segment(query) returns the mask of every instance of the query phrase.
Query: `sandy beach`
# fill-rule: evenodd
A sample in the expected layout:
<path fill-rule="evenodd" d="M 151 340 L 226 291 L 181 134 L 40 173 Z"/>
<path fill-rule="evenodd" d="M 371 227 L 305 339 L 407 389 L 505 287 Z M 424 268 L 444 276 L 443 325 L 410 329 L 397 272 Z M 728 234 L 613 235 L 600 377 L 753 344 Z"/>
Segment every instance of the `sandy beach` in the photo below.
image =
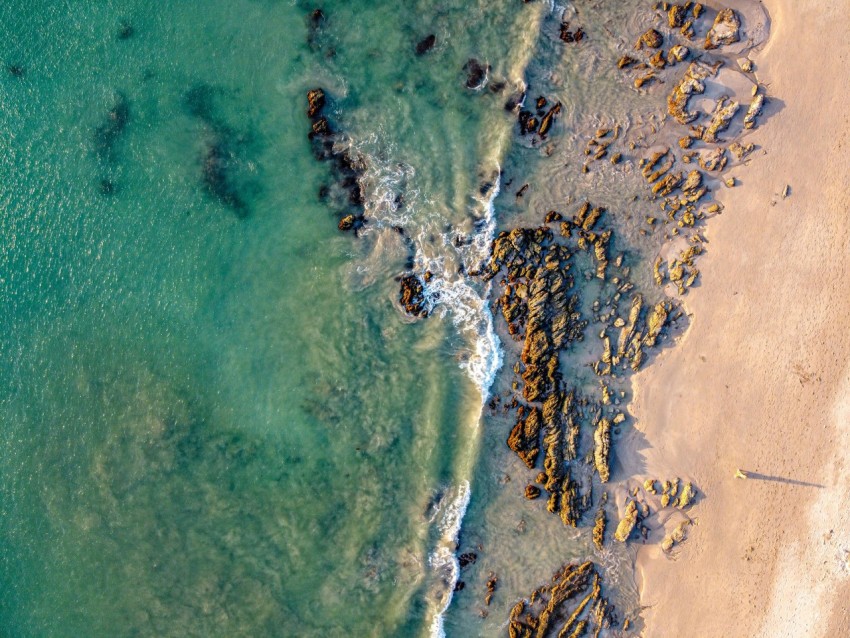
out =
<path fill-rule="evenodd" d="M 683 300 L 692 322 L 679 341 L 636 377 L 632 410 L 638 431 L 623 461 L 628 474 L 640 479 L 680 476 L 692 481 L 700 493 L 686 541 L 667 557 L 654 541 L 638 549 L 637 569 L 648 636 L 846 636 L 850 611 L 850 531 L 847 495 L 850 491 L 850 349 L 848 275 L 850 271 L 850 166 L 846 150 L 850 128 L 846 66 L 850 60 L 850 10 L 845 0 L 765 0 L 772 26 L 769 41 L 761 50 L 751 52 L 759 82 L 766 85 L 771 104 L 762 125 L 742 140 L 758 145 L 750 166 L 727 171 L 740 185 L 717 192 L 725 211 L 707 226 L 708 251 L 700 262 L 701 284 Z M 661 520 L 649 520 L 654 536 L 662 537 Z M 747 481 L 733 478 L 738 468 L 750 472 Z"/>

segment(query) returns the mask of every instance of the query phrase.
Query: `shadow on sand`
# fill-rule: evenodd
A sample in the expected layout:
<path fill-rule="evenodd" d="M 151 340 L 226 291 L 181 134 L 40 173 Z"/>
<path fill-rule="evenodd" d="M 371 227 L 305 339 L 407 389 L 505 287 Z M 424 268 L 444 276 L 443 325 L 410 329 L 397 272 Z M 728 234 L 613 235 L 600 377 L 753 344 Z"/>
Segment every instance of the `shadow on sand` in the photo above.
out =
<path fill-rule="evenodd" d="M 785 477 L 764 474 L 756 472 L 747 471 L 747 480 L 761 480 L 808 487 L 825 488 L 825 485 L 817 483 L 798 480 Z"/>

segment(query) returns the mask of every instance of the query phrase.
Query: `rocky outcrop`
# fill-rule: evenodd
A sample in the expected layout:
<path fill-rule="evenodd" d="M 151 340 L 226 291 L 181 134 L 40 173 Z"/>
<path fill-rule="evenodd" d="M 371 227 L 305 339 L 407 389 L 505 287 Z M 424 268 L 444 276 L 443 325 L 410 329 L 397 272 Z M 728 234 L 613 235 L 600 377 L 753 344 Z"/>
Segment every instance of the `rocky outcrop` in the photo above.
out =
<path fill-rule="evenodd" d="M 723 96 L 716 104 L 711 121 L 705 130 L 702 137 L 703 141 L 710 143 L 717 142 L 717 134 L 728 127 L 732 119 L 739 109 L 739 103 Z"/>
<path fill-rule="evenodd" d="M 532 407 L 527 412 L 521 407 L 518 419 L 507 440 L 507 446 L 520 457 L 530 470 L 534 468 L 539 453 L 540 413 L 537 407 Z"/>
<path fill-rule="evenodd" d="M 688 111 L 688 101 L 692 95 L 704 93 L 705 89 L 704 80 L 716 74 L 718 66 L 711 66 L 702 62 L 692 62 L 683 77 L 674 88 L 667 100 L 669 114 L 675 118 L 680 124 L 686 124 L 696 119 L 699 114 Z"/>
<path fill-rule="evenodd" d="M 399 278 L 400 286 L 399 302 L 407 314 L 414 317 L 426 317 L 429 313 L 429 311 L 426 299 L 423 281 L 416 274 L 408 274 Z"/>
<path fill-rule="evenodd" d="M 739 32 L 741 24 L 738 15 L 731 9 L 727 8 L 719 11 L 711 28 L 707 34 L 704 45 L 707 50 L 715 49 L 721 46 L 731 44 L 739 41 L 740 37 Z"/>
<path fill-rule="evenodd" d="M 626 542 L 637 524 L 638 520 L 638 509 L 635 500 L 630 500 L 627 504 L 623 515 L 616 529 L 614 536 L 615 540 L 622 542 Z"/>
<path fill-rule="evenodd" d="M 610 477 L 610 468 L 609 470 L 611 442 L 610 438 L 611 422 L 607 419 L 603 418 L 598 421 L 594 434 L 594 461 L 595 467 L 602 483 L 606 483 Z"/>
<path fill-rule="evenodd" d="M 548 636 L 579 637 L 591 629 L 594 636 L 610 625 L 609 617 L 611 606 L 602 595 L 600 577 L 595 566 L 591 561 L 580 564 L 566 565 L 554 574 L 551 582 L 534 590 L 527 600 L 521 600 L 512 609 L 509 617 L 508 634 L 511 638 L 544 638 Z"/>

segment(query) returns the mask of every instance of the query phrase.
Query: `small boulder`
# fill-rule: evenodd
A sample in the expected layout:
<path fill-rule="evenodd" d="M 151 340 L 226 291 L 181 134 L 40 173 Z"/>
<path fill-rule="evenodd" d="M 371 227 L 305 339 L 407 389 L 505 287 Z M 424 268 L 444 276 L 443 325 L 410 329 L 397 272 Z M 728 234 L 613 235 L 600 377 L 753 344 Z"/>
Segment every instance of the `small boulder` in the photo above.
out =
<path fill-rule="evenodd" d="M 715 49 L 720 46 L 734 43 L 740 41 L 740 20 L 736 13 L 731 9 L 727 8 L 718 12 L 713 25 L 706 36 L 705 45 L 705 49 Z"/>

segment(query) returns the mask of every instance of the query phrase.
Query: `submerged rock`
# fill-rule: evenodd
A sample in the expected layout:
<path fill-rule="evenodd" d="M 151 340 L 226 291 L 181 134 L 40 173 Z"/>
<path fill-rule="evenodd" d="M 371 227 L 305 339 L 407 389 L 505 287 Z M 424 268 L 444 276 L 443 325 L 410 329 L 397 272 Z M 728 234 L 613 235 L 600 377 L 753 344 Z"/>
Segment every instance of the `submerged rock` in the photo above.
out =
<path fill-rule="evenodd" d="M 479 62 L 476 58 L 470 58 L 465 64 L 463 69 L 467 74 L 466 87 L 473 90 L 477 90 L 483 88 L 486 83 L 490 67 L 488 64 Z"/>
<path fill-rule="evenodd" d="M 435 46 L 436 42 L 436 37 L 434 34 L 430 34 L 417 43 L 415 49 L 416 55 L 420 56 L 423 55 L 429 51 Z"/>

